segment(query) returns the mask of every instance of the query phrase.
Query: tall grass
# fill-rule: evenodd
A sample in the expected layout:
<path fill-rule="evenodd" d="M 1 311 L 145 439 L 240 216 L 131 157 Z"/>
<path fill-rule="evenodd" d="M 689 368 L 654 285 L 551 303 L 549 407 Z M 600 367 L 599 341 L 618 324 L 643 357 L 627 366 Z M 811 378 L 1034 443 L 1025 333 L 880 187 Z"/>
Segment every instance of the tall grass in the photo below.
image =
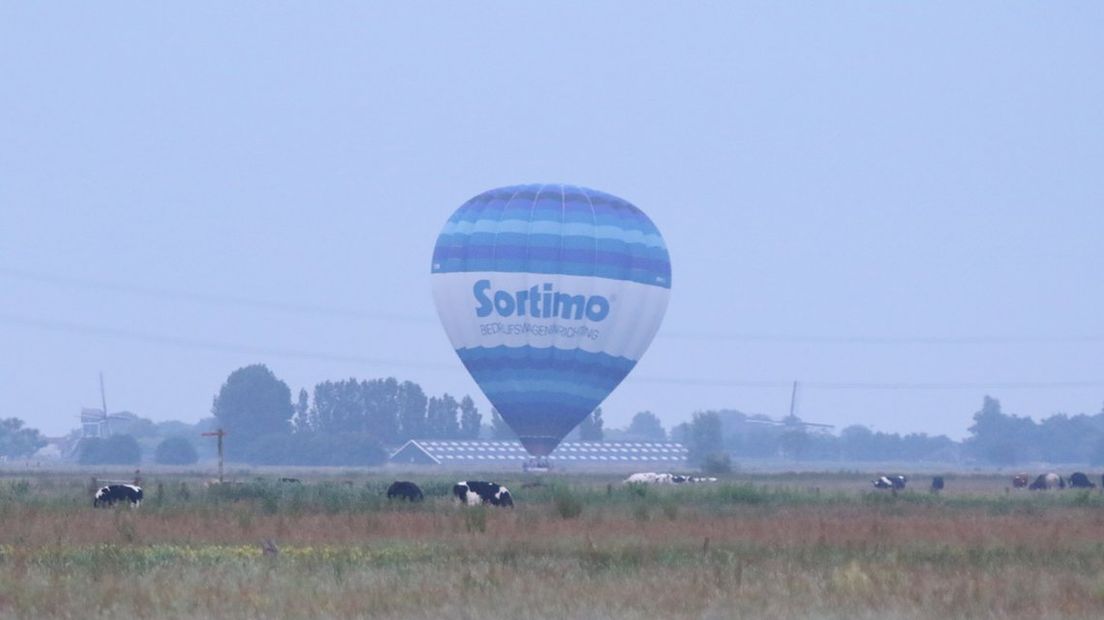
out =
<path fill-rule="evenodd" d="M 566 486 L 559 486 L 556 490 L 552 497 L 552 502 L 556 513 L 563 519 L 576 519 L 583 513 L 583 501 Z"/>
<path fill-rule="evenodd" d="M 517 508 L 463 507 L 450 499 L 451 476 L 418 480 L 428 498 L 422 503 L 388 502 L 383 494 L 389 479 L 379 477 L 306 479 L 302 485 L 263 479 L 219 486 L 180 476 L 146 481 L 147 501 L 141 508 L 92 509 L 86 477 L 55 477 L 0 480 L 0 617 L 331 617 L 430 618 L 447 617 L 728 618 L 1104 617 L 1104 503 L 1099 492 L 947 494 L 905 491 L 896 495 L 865 490 L 805 484 L 798 478 L 744 477 L 715 485 L 633 488 L 600 478 L 548 479 L 543 486 L 522 488 L 522 479 L 507 479 Z M 265 538 L 277 542 L 279 552 L 265 555 L 260 544 Z"/>

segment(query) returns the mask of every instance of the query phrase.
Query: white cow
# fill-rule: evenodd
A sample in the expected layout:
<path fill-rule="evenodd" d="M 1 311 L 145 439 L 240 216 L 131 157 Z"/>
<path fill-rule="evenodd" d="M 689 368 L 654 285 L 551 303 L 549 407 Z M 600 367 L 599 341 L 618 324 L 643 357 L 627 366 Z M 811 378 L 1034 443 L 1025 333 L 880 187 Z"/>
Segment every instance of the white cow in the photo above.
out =
<path fill-rule="evenodd" d="M 645 473 L 635 473 L 629 476 L 624 482 L 627 484 L 668 484 L 673 483 L 674 477 L 669 473 L 643 472 Z"/>

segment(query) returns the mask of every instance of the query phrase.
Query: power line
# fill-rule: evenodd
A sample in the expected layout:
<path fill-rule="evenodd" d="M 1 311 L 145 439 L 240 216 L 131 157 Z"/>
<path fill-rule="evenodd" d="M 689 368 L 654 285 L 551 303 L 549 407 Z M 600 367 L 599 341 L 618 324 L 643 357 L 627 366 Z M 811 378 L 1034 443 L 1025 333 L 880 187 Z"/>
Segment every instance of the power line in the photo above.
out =
<path fill-rule="evenodd" d="M 4 313 L 0 313 L 0 322 L 43 330 L 128 340 L 185 348 L 252 355 L 387 367 L 417 368 L 438 371 L 460 372 L 463 367 L 458 363 L 449 364 L 362 356 L 349 354 L 266 347 L 165 335 L 115 328 L 68 322 L 38 319 Z M 1104 388 L 1104 380 L 1070 380 L 1064 381 L 923 382 L 821 381 L 801 381 L 801 387 L 811 389 L 871 391 L 880 390 L 913 391 L 947 390 L 1050 389 Z M 648 383 L 688 386 L 757 389 L 790 389 L 793 381 L 755 380 L 743 380 L 719 378 L 688 378 L 629 375 L 633 380 Z"/>
<path fill-rule="evenodd" d="M 0 267 L 0 276 L 29 281 L 58 285 L 116 292 L 145 297 L 188 301 L 205 304 L 238 306 L 297 314 L 329 316 L 357 319 L 410 322 L 429 322 L 433 317 L 371 312 L 350 308 L 270 300 L 150 287 L 104 280 L 93 280 Z"/>
<path fill-rule="evenodd" d="M 1082 381 L 1004 381 L 982 382 L 922 382 L 822 381 L 801 381 L 801 388 L 830 390 L 883 391 L 917 391 L 1007 389 L 1051 389 L 1104 388 L 1104 380 L 1086 380 Z M 714 379 L 669 378 L 644 375 L 636 380 L 652 383 L 670 384 L 705 387 L 756 388 L 770 389 L 790 389 L 793 381 L 754 381 Z"/>
<path fill-rule="evenodd" d="M 969 336 L 944 336 L 928 335 L 906 336 L 871 335 L 851 335 L 829 336 L 742 333 L 713 334 L 702 332 L 692 332 L 671 331 L 662 333 L 663 337 L 705 341 L 720 340 L 754 343 L 802 344 L 907 345 L 911 344 L 932 345 L 1020 344 L 1037 343 L 1093 343 L 1104 342 L 1104 335 L 1087 334 L 1081 335 L 991 335 Z"/>
<path fill-rule="evenodd" d="M 0 276 L 34 282 L 116 292 L 146 297 L 187 301 L 206 304 L 244 307 L 295 314 L 406 323 L 433 323 L 437 320 L 432 316 L 373 312 L 355 308 L 308 304 L 151 287 L 111 281 L 82 279 L 68 276 L 0 267 Z M 777 334 L 742 332 L 703 332 L 672 330 L 668 329 L 659 331 L 656 338 L 708 342 L 728 342 L 784 344 L 860 345 L 982 345 L 1052 343 L 1083 344 L 1104 342 L 1104 334 L 1032 335 L 999 334 L 968 336 L 914 335 L 903 336 L 883 335 L 845 335 Z"/>
<path fill-rule="evenodd" d="M 157 334 L 123 329 L 68 322 L 44 320 L 0 313 L 0 322 L 53 331 L 114 338 L 186 348 L 209 350 L 213 351 L 298 359 L 309 359 L 329 362 L 354 363 L 378 366 L 394 366 L 424 368 L 447 370 L 457 370 L 453 365 L 390 359 L 375 358 L 348 354 L 265 347 Z"/>

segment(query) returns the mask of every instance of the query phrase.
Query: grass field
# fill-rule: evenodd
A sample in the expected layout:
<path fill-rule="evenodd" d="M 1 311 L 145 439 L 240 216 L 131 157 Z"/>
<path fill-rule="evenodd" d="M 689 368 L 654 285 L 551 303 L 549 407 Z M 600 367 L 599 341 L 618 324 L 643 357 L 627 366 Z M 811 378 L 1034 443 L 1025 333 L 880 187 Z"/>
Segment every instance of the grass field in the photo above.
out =
<path fill-rule="evenodd" d="M 363 473 L 303 478 L 303 484 L 275 483 L 276 477 L 206 489 L 199 478 L 165 473 L 145 479 L 146 500 L 141 508 L 92 509 L 89 477 L 70 473 L 0 478 L 0 617 L 299 618 L 795 618 L 1104 618 L 1104 497 L 1096 491 L 1029 492 L 1006 490 L 1006 477 L 948 477 L 948 491 L 938 497 L 921 490 L 894 494 L 868 491 L 870 476 L 854 474 L 793 474 L 746 476 L 694 487 L 626 488 L 613 477 L 546 477 L 544 487 L 522 488 L 523 478 L 491 477 L 511 487 L 517 509 L 465 508 L 448 501 L 453 477 L 405 475 L 422 485 L 428 500 L 420 505 L 388 504 L 381 492 L 395 476 Z M 264 539 L 274 540 L 278 553 L 262 553 Z"/>

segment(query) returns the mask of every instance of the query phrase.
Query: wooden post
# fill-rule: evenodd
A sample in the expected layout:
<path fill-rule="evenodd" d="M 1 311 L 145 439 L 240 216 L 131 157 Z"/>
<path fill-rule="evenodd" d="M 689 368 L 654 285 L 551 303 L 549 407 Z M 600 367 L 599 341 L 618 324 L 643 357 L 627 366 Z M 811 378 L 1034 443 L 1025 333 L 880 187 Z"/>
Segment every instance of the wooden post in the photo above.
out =
<path fill-rule="evenodd" d="M 217 445 L 219 464 L 219 469 L 218 480 L 221 485 L 223 482 L 223 438 L 227 433 L 220 427 L 216 432 L 205 432 L 200 434 L 203 436 L 213 436 L 217 437 Z"/>

